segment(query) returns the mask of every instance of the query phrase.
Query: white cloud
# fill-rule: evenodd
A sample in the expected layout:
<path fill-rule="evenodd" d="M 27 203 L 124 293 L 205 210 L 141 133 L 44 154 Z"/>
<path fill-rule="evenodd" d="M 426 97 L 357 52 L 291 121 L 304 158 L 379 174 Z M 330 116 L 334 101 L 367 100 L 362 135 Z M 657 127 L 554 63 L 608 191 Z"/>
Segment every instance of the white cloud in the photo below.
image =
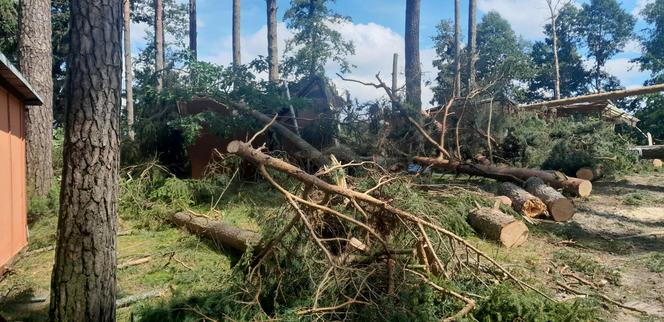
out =
<path fill-rule="evenodd" d="M 478 9 L 485 13 L 492 11 L 496 11 L 509 22 L 516 33 L 523 36 L 527 39 L 539 39 L 544 37 L 543 28 L 548 21 L 550 15 L 548 8 L 544 0 L 527 1 L 519 0 L 478 0 Z"/>
<path fill-rule="evenodd" d="M 637 2 L 632 12 L 633 15 L 638 16 L 643 9 L 644 9 L 646 5 L 653 2 L 655 0 L 637 0 Z"/>
<path fill-rule="evenodd" d="M 628 54 L 642 54 L 642 50 L 641 45 L 639 41 L 635 39 L 631 39 L 626 43 L 624 48 L 623 49 L 623 53 Z"/>
<path fill-rule="evenodd" d="M 605 65 L 605 71 L 612 75 L 616 76 L 621 81 L 622 85 L 628 88 L 632 88 L 642 86 L 644 78 L 644 73 L 639 70 L 638 64 L 630 62 L 630 58 L 616 58 L 608 61 Z"/>

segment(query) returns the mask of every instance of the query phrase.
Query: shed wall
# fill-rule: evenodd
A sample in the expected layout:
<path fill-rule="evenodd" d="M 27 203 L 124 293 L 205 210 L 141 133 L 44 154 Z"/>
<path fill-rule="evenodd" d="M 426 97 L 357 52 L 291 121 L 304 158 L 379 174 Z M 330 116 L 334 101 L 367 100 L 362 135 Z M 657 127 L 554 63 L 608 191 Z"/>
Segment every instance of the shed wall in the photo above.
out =
<path fill-rule="evenodd" d="M 26 176 L 24 122 L 24 106 L 17 98 L 0 86 L 0 270 L 14 258 L 27 244 L 27 219 Z"/>

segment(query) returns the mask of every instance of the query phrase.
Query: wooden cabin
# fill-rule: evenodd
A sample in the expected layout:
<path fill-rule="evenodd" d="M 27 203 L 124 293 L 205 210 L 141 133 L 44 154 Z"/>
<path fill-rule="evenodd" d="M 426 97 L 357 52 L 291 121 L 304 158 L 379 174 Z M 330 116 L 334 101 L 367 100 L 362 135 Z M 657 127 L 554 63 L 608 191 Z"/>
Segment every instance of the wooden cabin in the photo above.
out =
<path fill-rule="evenodd" d="M 317 148 L 322 149 L 333 145 L 334 135 L 337 131 L 333 127 L 336 116 L 336 110 L 342 107 L 345 101 L 337 95 L 334 89 L 324 77 L 314 76 L 294 84 L 289 84 L 290 91 L 293 98 L 304 102 L 305 107 L 295 109 L 299 130 L 302 138 Z M 191 167 L 191 177 L 196 178 L 204 177 L 207 166 L 218 156 L 215 150 L 225 154 L 227 144 L 234 140 L 245 140 L 253 135 L 250 130 L 243 128 L 228 129 L 226 137 L 220 137 L 212 133 L 209 128 L 204 128 L 194 144 L 188 148 Z M 179 112 L 181 116 L 194 115 L 206 112 L 213 112 L 226 117 L 237 117 L 240 113 L 211 98 L 205 97 L 196 97 L 187 102 L 179 104 Z M 280 116 L 277 120 L 295 132 L 289 108 L 279 111 Z M 279 150 L 285 151 L 290 155 L 296 155 L 297 150 L 288 142 L 280 142 Z M 266 137 L 262 136 L 253 142 L 256 146 L 266 142 Z"/>
<path fill-rule="evenodd" d="M 26 179 L 25 112 L 26 105 L 42 105 L 42 100 L 25 79 L 1 52 L 0 54 L 0 179 L 0 221 L 0 275 L 22 250 L 27 246 L 28 240 Z"/>

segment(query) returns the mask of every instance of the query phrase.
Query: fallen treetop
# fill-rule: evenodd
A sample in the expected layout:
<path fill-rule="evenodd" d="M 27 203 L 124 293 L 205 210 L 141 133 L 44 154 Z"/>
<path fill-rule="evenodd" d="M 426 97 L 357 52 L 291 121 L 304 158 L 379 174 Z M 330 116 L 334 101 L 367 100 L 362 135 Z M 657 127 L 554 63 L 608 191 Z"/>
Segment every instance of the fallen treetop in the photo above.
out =
<path fill-rule="evenodd" d="M 557 100 L 548 101 L 520 106 L 524 109 L 529 110 L 533 110 L 550 108 L 583 102 L 592 102 L 617 99 L 624 97 L 641 95 L 660 92 L 664 91 L 664 84 L 658 84 L 656 85 L 648 86 L 632 89 L 627 89 L 581 96 L 573 97 Z"/>
<path fill-rule="evenodd" d="M 640 157 L 644 159 L 664 159 L 664 145 L 655 145 L 651 146 L 637 146 L 633 148 L 632 149 L 632 150 L 637 151 Z"/>
<path fill-rule="evenodd" d="M 583 197 L 588 197 L 592 190 L 592 183 L 589 181 L 567 176 L 557 171 L 548 171 L 524 168 L 500 167 L 489 165 L 473 164 L 463 163 L 458 161 L 424 157 L 415 157 L 415 162 L 423 165 L 445 170 L 472 175 L 486 177 L 502 181 L 508 181 L 522 184 L 531 177 L 537 177 L 541 179 L 546 183 L 556 189 L 562 189 L 576 196 Z"/>

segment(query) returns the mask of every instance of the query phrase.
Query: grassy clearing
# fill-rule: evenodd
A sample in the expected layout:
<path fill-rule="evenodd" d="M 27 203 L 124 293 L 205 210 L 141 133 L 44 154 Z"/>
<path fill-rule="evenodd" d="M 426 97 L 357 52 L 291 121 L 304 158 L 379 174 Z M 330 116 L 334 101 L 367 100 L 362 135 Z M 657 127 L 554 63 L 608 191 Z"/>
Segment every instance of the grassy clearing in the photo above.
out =
<path fill-rule="evenodd" d="M 571 269 L 576 272 L 582 273 L 589 277 L 593 281 L 598 282 L 604 279 L 615 285 L 621 285 L 621 273 L 606 266 L 600 263 L 590 255 L 577 252 L 567 249 L 562 249 L 557 251 L 553 255 L 553 260 L 561 265 L 566 265 Z"/>

